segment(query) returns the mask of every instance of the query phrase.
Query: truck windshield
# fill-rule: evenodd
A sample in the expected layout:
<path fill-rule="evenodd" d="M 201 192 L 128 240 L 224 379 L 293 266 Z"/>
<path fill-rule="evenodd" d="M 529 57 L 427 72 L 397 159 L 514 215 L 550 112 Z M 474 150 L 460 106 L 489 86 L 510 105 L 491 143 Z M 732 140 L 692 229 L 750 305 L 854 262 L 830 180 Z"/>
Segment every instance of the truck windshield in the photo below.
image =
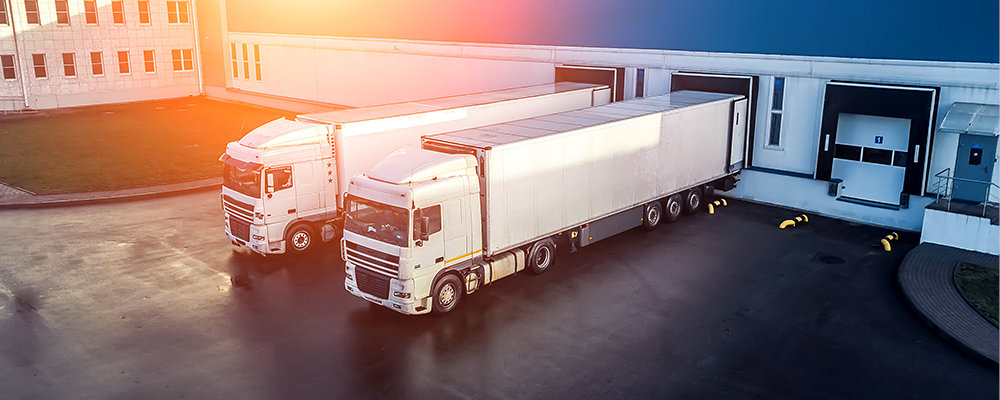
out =
<path fill-rule="evenodd" d="M 260 173 L 257 171 L 251 171 L 240 169 L 231 165 L 226 164 L 224 167 L 224 186 L 245 195 L 255 198 L 260 198 L 261 194 Z"/>
<path fill-rule="evenodd" d="M 408 211 L 402 208 L 382 204 L 352 196 L 347 198 L 345 206 L 346 216 L 344 224 L 345 230 L 390 244 L 402 247 L 408 247 L 407 229 L 409 224 Z"/>

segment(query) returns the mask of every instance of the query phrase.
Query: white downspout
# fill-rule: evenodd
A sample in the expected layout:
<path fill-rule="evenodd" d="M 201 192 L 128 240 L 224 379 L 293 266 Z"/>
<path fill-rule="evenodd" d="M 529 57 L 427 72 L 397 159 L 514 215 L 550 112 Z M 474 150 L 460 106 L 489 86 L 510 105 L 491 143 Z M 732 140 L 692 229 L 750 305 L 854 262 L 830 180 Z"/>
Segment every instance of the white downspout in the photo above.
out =
<path fill-rule="evenodd" d="M 198 91 L 199 95 L 204 95 L 203 73 L 202 62 L 203 58 L 200 49 L 200 33 L 198 25 L 199 23 L 196 0 L 191 0 L 192 8 L 192 14 L 194 26 L 195 46 L 195 52 L 198 58 L 197 67 Z"/>

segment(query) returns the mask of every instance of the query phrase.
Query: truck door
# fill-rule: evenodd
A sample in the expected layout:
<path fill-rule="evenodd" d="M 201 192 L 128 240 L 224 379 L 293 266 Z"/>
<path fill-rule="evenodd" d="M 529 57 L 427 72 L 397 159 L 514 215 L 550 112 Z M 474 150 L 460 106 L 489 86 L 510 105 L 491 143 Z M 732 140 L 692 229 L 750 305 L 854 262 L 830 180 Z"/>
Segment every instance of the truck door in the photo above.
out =
<path fill-rule="evenodd" d="M 268 226 L 268 234 L 271 241 L 279 240 L 284 234 L 284 228 L 287 223 L 297 217 L 297 211 L 292 170 L 292 166 L 281 166 L 266 169 L 264 177 L 265 195 L 264 203 L 265 222 Z"/>
<path fill-rule="evenodd" d="M 413 253 L 417 255 L 415 261 L 419 264 L 421 269 L 432 270 L 437 270 L 436 265 L 444 264 L 445 259 L 444 252 L 444 234 L 442 230 L 442 209 L 441 205 L 436 205 L 419 209 L 414 212 L 414 240 L 420 242 L 421 249 Z M 423 220 L 427 222 L 420 222 Z"/>

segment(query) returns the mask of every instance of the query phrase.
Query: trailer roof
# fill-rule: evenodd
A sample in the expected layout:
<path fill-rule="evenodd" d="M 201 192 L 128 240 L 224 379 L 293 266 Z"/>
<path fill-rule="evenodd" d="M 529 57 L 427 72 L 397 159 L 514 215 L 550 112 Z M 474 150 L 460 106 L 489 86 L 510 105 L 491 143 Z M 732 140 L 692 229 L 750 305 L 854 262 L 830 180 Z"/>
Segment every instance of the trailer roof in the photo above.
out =
<path fill-rule="evenodd" d="M 557 82 L 557 83 L 529 86 L 493 91 L 391 104 L 385 105 L 301 115 L 300 119 L 330 124 L 341 124 L 401 116 L 431 111 L 459 108 L 500 102 L 513 99 L 533 97 L 579 90 L 588 90 L 607 86 L 594 84 L 569 82 Z"/>
<path fill-rule="evenodd" d="M 467 147 L 488 149 L 497 146 L 560 133 L 585 127 L 595 126 L 645 115 L 672 111 L 694 106 L 741 97 L 737 95 L 692 91 L 679 91 L 663 95 L 631 100 L 585 109 L 571 111 L 505 123 L 426 136 L 425 139 Z"/>

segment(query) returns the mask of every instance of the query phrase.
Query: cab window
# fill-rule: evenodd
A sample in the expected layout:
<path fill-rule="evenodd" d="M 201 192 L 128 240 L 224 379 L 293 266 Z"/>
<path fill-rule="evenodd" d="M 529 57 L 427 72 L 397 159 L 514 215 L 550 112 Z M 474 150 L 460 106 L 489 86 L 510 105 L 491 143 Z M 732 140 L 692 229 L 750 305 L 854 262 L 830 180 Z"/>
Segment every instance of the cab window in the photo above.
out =
<path fill-rule="evenodd" d="M 441 205 L 436 205 L 434 206 L 418 209 L 414 213 L 414 237 L 417 238 L 420 236 L 420 224 L 423 217 L 428 217 L 428 232 L 425 234 L 430 235 L 439 232 L 441 229 Z"/>
<path fill-rule="evenodd" d="M 271 193 L 292 187 L 292 172 L 290 166 L 274 168 L 267 170 L 266 177 L 266 188 L 267 193 Z"/>

